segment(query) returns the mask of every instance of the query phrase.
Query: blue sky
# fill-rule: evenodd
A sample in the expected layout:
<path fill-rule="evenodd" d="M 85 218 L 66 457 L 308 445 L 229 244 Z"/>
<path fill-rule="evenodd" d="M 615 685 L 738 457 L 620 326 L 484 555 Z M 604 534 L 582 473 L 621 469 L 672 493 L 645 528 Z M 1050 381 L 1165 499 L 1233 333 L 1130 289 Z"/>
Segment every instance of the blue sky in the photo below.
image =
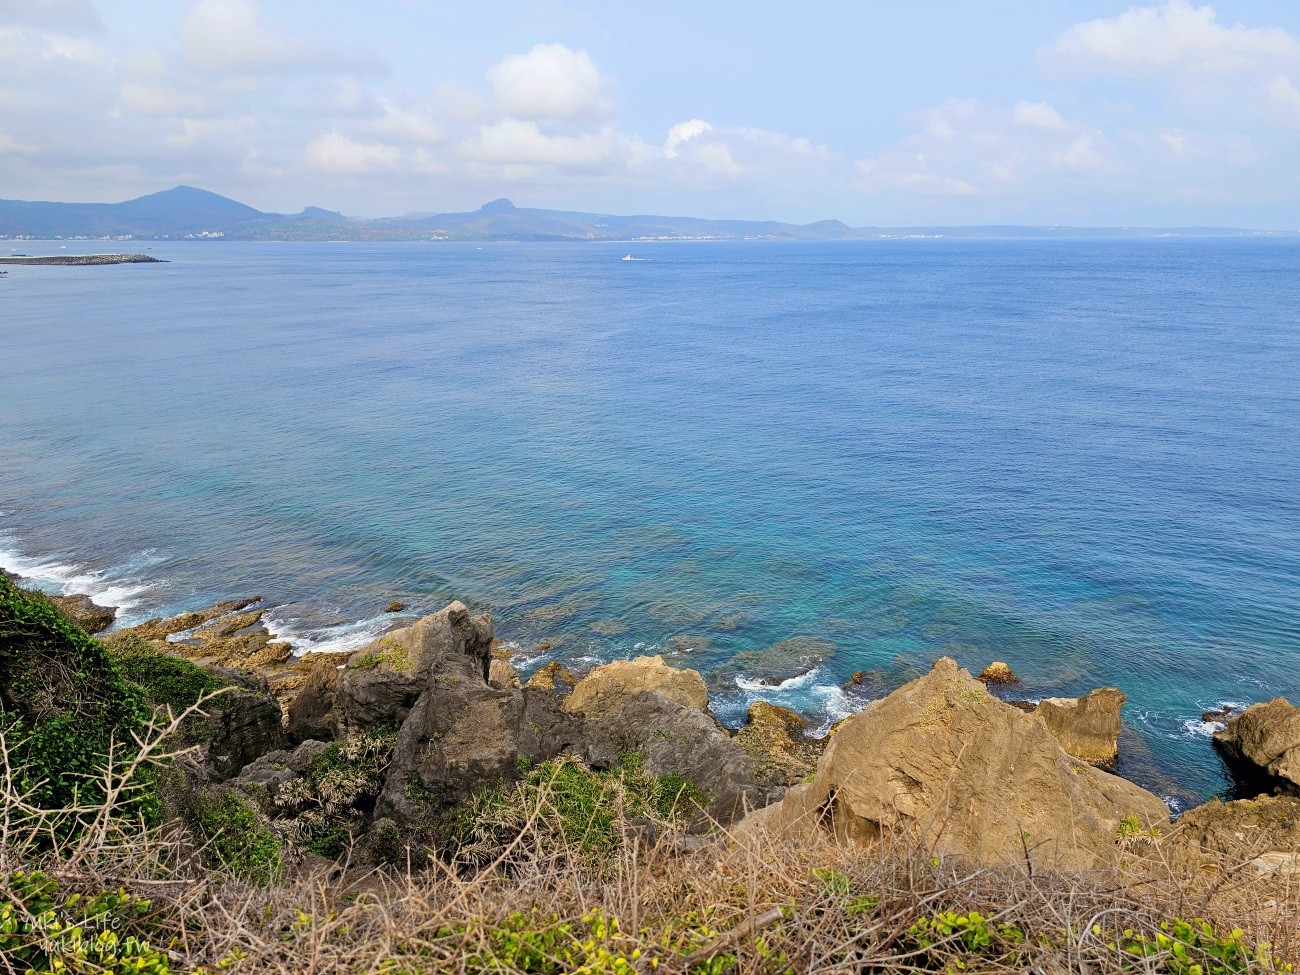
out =
<path fill-rule="evenodd" d="M 273 0 L 0 0 L 0 197 L 114 201 L 186 181 L 265 208 L 292 212 L 310 203 L 358 215 L 465 209 L 503 195 L 524 206 L 802 220 L 836 217 L 857 225 L 1008 223 L 1243 226 L 1300 230 L 1300 4 L 1290 0 L 1166 0 L 1135 4 L 1098 0 L 745 3 L 427 2 L 290 3 Z"/>

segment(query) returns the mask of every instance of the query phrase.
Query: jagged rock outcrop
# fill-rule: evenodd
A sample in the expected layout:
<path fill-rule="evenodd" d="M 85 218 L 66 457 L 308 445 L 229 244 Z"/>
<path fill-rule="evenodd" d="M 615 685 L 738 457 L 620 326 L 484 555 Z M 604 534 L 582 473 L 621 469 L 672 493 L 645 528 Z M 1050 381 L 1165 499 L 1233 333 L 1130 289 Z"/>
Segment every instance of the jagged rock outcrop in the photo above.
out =
<path fill-rule="evenodd" d="M 782 801 L 745 820 L 745 833 L 761 835 L 762 830 L 825 831 L 846 844 L 867 846 L 886 836 L 901 836 L 937 853 L 962 856 L 981 864 L 1025 860 L 1060 867 L 1089 867 L 1115 858 L 1120 824 L 1131 815 L 1143 830 L 1167 823 L 1169 811 L 1157 796 L 1067 755 L 1042 721 L 1002 702 L 952 660 L 944 658 L 928 673 L 842 723 L 820 760 L 812 782 L 790 788 Z"/>
<path fill-rule="evenodd" d="M 245 686 L 237 686 L 214 700 L 214 710 L 208 720 L 206 755 L 205 760 L 211 780 L 220 782 L 236 776 L 247 765 L 264 754 L 281 748 L 284 742 L 280 705 L 270 693 L 264 682 L 244 681 Z"/>
<path fill-rule="evenodd" d="M 354 654 L 339 683 L 339 709 L 353 725 L 364 712 L 385 700 L 403 719 L 379 804 L 380 814 L 417 821 L 433 812 L 449 808 L 483 788 L 515 780 L 525 697 L 519 689 L 493 687 L 488 683 L 493 625 L 489 616 L 472 616 L 463 604 L 455 602 L 405 629 L 392 632 L 372 649 Z M 407 714 L 405 700 L 413 687 L 415 694 Z M 353 664 L 369 664 L 372 655 L 379 657 L 369 669 Z M 365 681 L 356 680 L 359 670 L 370 676 Z"/>
<path fill-rule="evenodd" d="M 1225 729 L 1215 733 L 1214 740 L 1243 784 L 1253 786 L 1252 791 L 1266 791 L 1270 786 L 1294 795 L 1300 795 L 1300 709 L 1279 697 L 1265 703 L 1257 704 L 1230 718 Z"/>
<path fill-rule="evenodd" d="M 814 769 L 826 741 L 808 739 L 807 724 L 797 713 L 768 702 L 756 701 L 748 708 L 747 723 L 735 736 L 735 740 L 753 760 L 759 781 L 769 787 L 787 787 L 803 781 Z"/>
<path fill-rule="evenodd" d="M 1118 754 L 1121 729 L 1121 708 L 1127 699 L 1125 694 L 1116 688 L 1104 687 L 1078 698 L 1048 698 L 1041 701 L 1032 713 L 1040 716 L 1068 754 L 1093 764 L 1105 766 L 1113 764 Z"/>
<path fill-rule="evenodd" d="M 90 596 L 81 594 L 55 595 L 47 597 L 68 619 L 89 634 L 97 634 L 108 628 L 116 619 L 116 609 L 97 605 Z"/>
<path fill-rule="evenodd" d="M 1179 858 L 1192 859 L 1199 866 L 1210 865 L 1228 869 L 1247 863 L 1266 874 L 1300 874 L 1300 798 L 1289 796 L 1262 796 L 1255 799 L 1225 802 L 1215 799 L 1184 814 L 1165 842 Z"/>
<path fill-rule="evenodd" d="M 582 734 L 576 750 L 593 768 L 612 767 L 623 750 L 634 750 L 644 761 L 647 770 L 656 775 L 676 774 L 688 780 L 706 795 L 708 815 L 722 822 L 730 822 L 773 798 L 760 786 L 752 759 L 707 710 L 707 690 L 698 672 L 670 668 L 657 656 L 617 662 L 598 667 L 579 681 L 563 704 L 565 712 L 582 718 Z"/>
<path fill-rule="evenodd" d="M 1012 684 L 1019 683 L 1020 679 L 1006 662 L 994 661 L 984 668 L 976 678 L 987 684 Z"/>

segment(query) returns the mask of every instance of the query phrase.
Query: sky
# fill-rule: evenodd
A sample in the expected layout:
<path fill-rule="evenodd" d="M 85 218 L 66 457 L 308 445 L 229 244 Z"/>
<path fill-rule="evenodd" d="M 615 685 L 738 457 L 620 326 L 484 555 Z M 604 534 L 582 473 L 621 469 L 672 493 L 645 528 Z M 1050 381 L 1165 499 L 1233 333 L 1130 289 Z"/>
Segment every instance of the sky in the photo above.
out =
<path fill-rule="evenodd" d="M 1107 0 L 866 0 L 856 2 L 483 0 L 459 3 L 418 0 L 0 0 L 0 198 L 112 202 L 182 184 L 199 186 L 278 213 L 319 206 L 357 216 L 466 210 L 504 195 L 519 205 L 590 211 L 809 221 L 836 217 L 856 226 L 996 223 L 1128 226 L 1224 226 L 1300 230 L 1300 3 L 1295 0 L 1171 0 L 1135 5 Z"/>

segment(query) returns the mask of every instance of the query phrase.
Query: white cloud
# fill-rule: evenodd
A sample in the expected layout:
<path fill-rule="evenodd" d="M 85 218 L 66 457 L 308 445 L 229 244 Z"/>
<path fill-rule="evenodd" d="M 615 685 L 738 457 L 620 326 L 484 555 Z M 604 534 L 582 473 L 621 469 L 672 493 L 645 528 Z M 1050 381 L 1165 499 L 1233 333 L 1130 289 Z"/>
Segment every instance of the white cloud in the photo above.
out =
<path fill-rule="evenodd" d="M 691 153 L 691 157 L 703 167 L 707 172 L 728 177 L 738 177 L 743 173 L 743 169 L 735 160 L 729 147 L 722 143 L 714 142 L 695 147 Z"/>
<path fill-rule="evenodd" d="M 367 132 L 384 141 L 404 145 L 429 145 L 441 142 L 444 138 L 443 128 L 430 114 L 402 107 L 385 99 L 379 99 L 378 104 L 383 112 L 382 116 L 364 125 Z"/>
<path fill-rule="evenodd" d="M 772 149 L 799 156 L 816 156 L 823 157 L 829 154 L 827 147 L 813 144 L 810 140 L 804 137 L 792 137 L 784 133 L 760 128 L 743 127 L 736 130 L 738 136 L 756 146 Z"/>
<path fill-rule="evenodd" d="M 397 147 L 380 143 L 369 143 L 353 140 L 336 130 L 318 137 L 307 146 L 305 157 L 311 167 L 331 174 L 366 174 L 393 168 L 399 161 L 400 151 Z"/>
<path fill-rule="evenodd" d="M 1052 160 L 1058 164 L 1075 170 L 1090 170 L 1098 167 L 1103 162 L 1103 158 L 1095 146 L 1093 137 L 1085 134 L 1078 137 L 1062 150 L 1051 153 Z"/>
<path fill-rule="evenodd" d="M 1163 6 L 1133 7 L 1118 16 L 1078 23 L 1060 35 L 1053 50 L 1056 55 L 1083 66 L 1136 74 L 1176 71 L 1197 74 L 1217 74 L 1237 72 L 1271 63 L 1300 61 L 1300 39 L 1279 28 L 1249 28 L 1239 23 L 1227 26 L 1219 22 L 1212 6 L 1195 6 L 1185 0 L 1168 0 Z"/>
<path fill-rule="evenodd" d="M 9 137 L 3 133 L 0 133 L 0 154 L 16 154 L 29 155 L 35 153 L 37 150 L 35 146 L 28 144 L 19 142 Z"/>
<path fill-rule="evenodd" d="M 1067 131 L 1069 127 L 1057 110 L 1047 103 L 1022 101 L 1015 106 L 1013 117 L 1014 125 L 1041 129 L 1049 131 Z"/>
<path fill-rule="evenodd" d="M 181 91 L 165 85 L 151 85 L 134 82 L 124 82 L 121 89 L 121 105 L 128 111 L 152 116 L 169 117 L 181 115 L 201 115 L 209 113 L 211 107 L 207 99 L 198 95 Z"/>
<path fill-rule="evenodd" d="M 43 62 L 60 61 L 79 62 L 85 64 L 102 64 L 108 59 L 107 53 L 99 43 L 88 38 L 33 28 L 0 26 L 0 70 Z"/>
<path fill-rule="evenodd" d="M 574 136 L 545 134 L 536 121 L 506 118 L 484 127 L 461 147 L 468 158 L 483 162 L 510 164 L 546 164 L 560 166 L 589 166 L 604 162 L 613 155 L 621 139 L 614 129 L 607 128 L 598 133 L 584 133 Z"/>
<path fill-rule="evenodd" d="M 677 158 L 682 144 L 696 137 L 713 130 L 713 126 L 709 123 L 697 118 L 673 125 L 669 130 L 663 148 L 664 155 L 671 160 Z"/>
<path fill-rule="evenodd" d="M 383 73 L 383 63 L 373 54 L 345 52 L 330 43 L 278 37 L 263 25 L 259 7 L 251 0 L 198 0 L 182 22 L 180 34 L 186 54 L 197 64 L 208 71 L 255 74 L 310 73 Z"/>
<path fill-rule="evenodd" d="M 537 44 L 528 54 L 510 55 L 488 70 L 487 78 L 501 107 L 508 116 L 525 119 L 559 119 L 604 114 L 612 108 L 604 93 L 605 82 L 595 63 L 585 50 L 573 50 L 562 44 Z"/>
<path fill-rule="evenodd" d="M 1280 75 L 1269 82 L 1266 89 L 1271 99 L 1278 104 L 1286 108 L 1300 111 L 1300 90 L 1293 84 L 1288 76 Z"/>
<path fill-rule="evenodd" d="M 926 196 L 997 197 L 1039 193 L 1050 189 L 1059 179 L 1072 179 L 1107 167 L 1108 139 L 1100 132 L 1066 120 L 1050 104 L 1022 101 L 1008 109 L 964 99 L 953 99 L 917 115 L 919 131 L 871 156 L 858 161 L 859 185 L 869 192 L 899 191 Z"/>

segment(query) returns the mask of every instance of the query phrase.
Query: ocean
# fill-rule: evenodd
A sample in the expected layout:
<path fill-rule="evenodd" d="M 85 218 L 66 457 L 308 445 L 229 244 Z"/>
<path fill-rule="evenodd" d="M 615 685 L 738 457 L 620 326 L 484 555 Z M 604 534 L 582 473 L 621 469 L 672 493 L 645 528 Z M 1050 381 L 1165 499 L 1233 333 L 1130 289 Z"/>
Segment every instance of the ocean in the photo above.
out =
<path fill-rule="evenodd" d="M 1005 659 L 1025 680 L 1000 694 L 1033 698 L 1117 685 L 1128 694 L 1126 756 L 1133 776 L 1181 805 L 1228 788 L 1200 712 L 1218 704 L 1300 694 L 1300 239 L 1156 239 L 1107 240 L 397 244 L 125 242 L 170 264 L 13 268 L 0 279 L 0 563 L 55 591 L 85 591 L 120 607 L 125 622 L 260 592 L 272 628 L 304 649 L 352 650 L 393 624 L 389 600 L 430 612 L 454 597 L 491 612 L 524 668 L 557 658 L 579 665 L 669 649 L 674 662 L 712 675 L 715 711 L 733 726 L 759 697 L 799 709 L 823 727 L 948 654 L 973 671 Z M 735 664 L 736 655 L 793 640 L 825 657 L 812 671 L 772 686 Z M 76 242 L 67 253 L 103 251 L 103 242 Z"/>

